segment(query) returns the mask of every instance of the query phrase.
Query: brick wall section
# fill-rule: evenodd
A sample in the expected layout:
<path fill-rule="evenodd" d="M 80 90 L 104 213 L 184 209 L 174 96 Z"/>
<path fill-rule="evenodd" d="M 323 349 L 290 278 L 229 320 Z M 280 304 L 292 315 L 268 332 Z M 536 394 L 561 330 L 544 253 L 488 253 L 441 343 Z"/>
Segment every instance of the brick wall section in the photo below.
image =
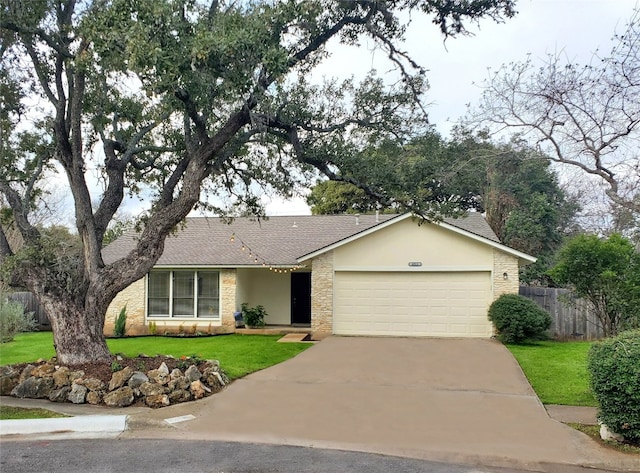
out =
<path fill-rule="evenodd" d="M 311 329 L 313 334 L 331 334 L 333 330 L 333 250 L 319 256 L 313 259 L 312 264 L 311 289 Z"/>
<path fill-rule="evenodd" d="M 104 331 L 105 335 L 112 335 L 115 321 L 121 309 L 126 305 L 127 309 L 126 335 L 139 335 L 148 333 L 145 322 L 146 287 L 145 277 L 135 282 L 119 293 L 109 306 L 106 316 Z"/>
<path fill-rule="evenodd" d="M 500 295 L 510 293 L 518 294 L 519 290 L 519 274 L 518 259 L 515 257 L 493 248 L 494 257 L 493 280 L 493 297 L 495 301 Z M 507 273 L 508 279 L 504 279 L 504 273 Z"/>
<path fill-rule="evenodd" d="M 221 270 L 221 289 L 220 287 L 222 303 L 221 312 L 221 318 L 222 326 L 235 331 L 235 320 L 233 315 L 237 308 L 236 300 L 237 278 L 236 268 L 232 269 L 225 269 Z"/>

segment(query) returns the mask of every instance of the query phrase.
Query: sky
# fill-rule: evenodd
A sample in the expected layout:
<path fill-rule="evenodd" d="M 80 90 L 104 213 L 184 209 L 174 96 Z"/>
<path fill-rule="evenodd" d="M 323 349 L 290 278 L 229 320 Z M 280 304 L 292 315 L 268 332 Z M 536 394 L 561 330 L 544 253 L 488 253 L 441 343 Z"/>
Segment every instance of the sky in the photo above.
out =
<path fill-rule="evenodd" d="M 561 53 L 571 62 L 588 63 L 596 51 L 606 55 L 613 45 L 611 39 L 615 32 L 621 33 L 638 2 L 634 0 L 519 0 L 516 4 L 517 15 L 499 25 L 487 18 L 471 28 L 472 36 L 449 38 L 445 43 L 436 26 L 423 16 L 414 18 L 408 30 L 404 49 L 422 66 L 426 68 L 430 87 L 425 97 L 430 120 L 438 132 L 447 136 L 453 125 L 465 114 L 467 105 L 477 103 L 482 91 L 480 84 L 489 77 L 488 70 L 513 61 L 523 61 L 530 55 L 534 62 L 541 64 L 548 53 Z M 365 44 L 359 49 L 334 44 L 331 49 L 332 55 L 321 67 L 317 74 L 332 76 L 337 71 L 358 77 L 374 66 L 380 74 L 388 70 L 382 51 L 373 51 Z M 275 199 L 266 203 L 267 215 L 294 215 L 310 213 L 302 197 L 286 201 Z"/>

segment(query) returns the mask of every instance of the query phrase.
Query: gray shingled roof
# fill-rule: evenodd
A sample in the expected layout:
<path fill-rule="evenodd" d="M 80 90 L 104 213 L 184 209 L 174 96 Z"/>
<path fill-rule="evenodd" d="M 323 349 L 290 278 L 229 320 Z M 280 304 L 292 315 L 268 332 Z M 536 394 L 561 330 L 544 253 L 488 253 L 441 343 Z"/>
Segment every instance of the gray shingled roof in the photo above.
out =
<path fill-rule="evenodd" d="M 261 220 L 243 217 L 234 219 L 230 225 L 221 219 L 200 217 L 186 219 L 186 225 L 174 235 L 167 237 L 164 251 L 157 264 L 171 266 L 195 265 L 202 266 L 233 266 L 256 265 L 254 258 L 258 257 L 258 264 L 295 265 L 299 257 L 317 251 L 397 217 L 383 214 L 376 220 L 376 215 L 360 215 L 356 221 L 356 215 L 279 216 Z M 449 224 L 493 241 L 499 241 L 482 216 L 476 213 L 469 213 L 465 219 L 444 219 Z M 125 256 L 134 247 L 136 234 L 130 231 L 102 250 L 106 264 Z M 249 250 L 254 257 L 249 258 Z"/>

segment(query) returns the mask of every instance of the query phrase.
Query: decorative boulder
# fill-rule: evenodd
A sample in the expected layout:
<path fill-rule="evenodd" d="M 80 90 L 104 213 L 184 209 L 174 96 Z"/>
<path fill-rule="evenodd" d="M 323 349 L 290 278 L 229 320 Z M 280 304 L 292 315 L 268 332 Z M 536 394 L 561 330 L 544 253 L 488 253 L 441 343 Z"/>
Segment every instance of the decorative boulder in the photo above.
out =
<path fill-rule="evenodd" d="M 177 389 L 170 392 L 168 396 L 171 404 L 173 404 L 190 401 L 193 397 L 190 391 L 183 389 Z"/>
<path fill-rule="evenodd" d="M 211 392 L 211 390 L 199 380 L 195 381 L 193 381 L 190 386 L 190 390 L 193 395 L 195 399 L 199 399 L 203 398 L 206 394 L 207 392 Z"/>
<path fill-rule="evenodd" d="M 49 396 L 49 400 L 53 402 L 66 402 L 69 400 L 68 398 L 71 391 L 71 386 L 63 386 L 51 392 Z"/>
<path fill-rule="evenodd" d="M 20 373 L 19 383 L 23 383 L 27 378 L 31 377 L 31 372 L 35 369 L 34 365 L 29 364 L 23 369 L 21 375 Z"/>
<path fill-rule="evenodd" d="M 109 391 L 113 391 L 125 385 L 126 382 L 130 379 L 134 372 L 133 368 L 126 367 L 121 370 L 114 372 L 110 381 L 109 386 Z"/>
<path fill-rule="evenodd" d="M 175 368 L 177 369 L 172 370 L 170 374 L 170 379 L 171 381 L 178 378 L 184 377 L 184 376 L 183 372 L 179 369 Z"/>
<path fill-rule="evenodd" d="M 139 371 L 135 371 L 127 383 L 128 386 L 135 390 L 139 388 L 142 384 L 149 381 L 149 379 L 146 374 L 143 373 Z"/>
<path fill-rule="evenodd" d="M 149 395 L 145 397 L 145 402 L 149 407 L 154 408 L 164 407 L 170 405 L 170 400 L 168 395 L 164 394 L 157 394 L 155 395 Z"/>
<path fill-rule="evenodd" d="M 85 403 L 86 398 L 88 390 L 85 386 L 75 383 L 71 385 L 71 390 L 68 396 L 69 401 L 75 404 L 81 404 Z"/>
<path fill-rule="evenodd" d="M 65 386 L 69 386 L 71 383 L 70 377 L 69 379 L 70 372 L 69 368 L 65 366 L 61 366 L 53 373 L 52 377 L 54 380 L 56 388 L 61 388 Z"/>
<path fill-rule="evenodd" d="M 100 404 L 102 400 L 102 396 L 100 392 L 96 391 L 89 391 L 86 396 L 86 402 L 89 404 L 94 405 L 98 405 Z"/>
<path fill-rule="evenodd" d="M 0 396 L 6 396 L 10 395 L 12 390 L 18 385 L 20 376 L 20 372 L 9 367 L 0 367 Z"/>
<path fill-rule="evenodd" d="M 200 379 L 202 375 L 201 373 L 195 365 L 190 365 L 185 372 L 184 376 L 191 382 L 195 381 Z"/>
<path fill-rule="evenodd" d="M 132 389 L 128 386 L 124 386 L 116 390 L 105 395 L 103 399 L 105 404 L 110 407 L 126 407 L 132 404 L 134 400 L 134 393 Z"/>
<path fill-rule="evenodd" d="M 16 397 L 38 399 L 48 398 L 54 388 L 54 380 L 50 377 L 43 378 L 35 377 L 29 377 L 19 384 L 11 391 L 11 395 Z"/>
<path fill-rule="evenodd" d="M 168 387 L 170 391 L 179 390 L 185 390 L 189 389 L 191 381 L 190 381 L 184 376 L 175 379 L 173 379 L 169 382 Z"/>
<path fill-rule="evenodd" d="M 167 371 L 159 369 L 151 370 L 147 373 L 149 380 L 155 383 L 162 385 L 168 384 L 170 380 L 168 369 Z"/>
<path fill-rule="evenodd" d="M 105 387 L 105 383 L 97 378 L 85 378 L 76 380 L 75 384 L 79 384 L 84 386 L 91 391 L 104 391 Z"/>
<path fill-rule="evenodd" d="M 156 383 L 150 382 L 146 382 L 141 384 L 139 388 L 140 393 L 145 396 L 152 396 L 156 395 L 165 394 L 166 390 L 164 386 Z"/>
<path fill-rule="evenodd" d="M 45 363 L 34 368 L 31 372 L 31 376 L 39 377 L 43 377 L 52 376 L 55 371 L 55 366 L 49 363 Z"/>
<path fill-rule="evenodd" d="M 600 435 L 603 440 L 607 441 L 611 441 L 624 442 L 624 436 L 610 430 L 607 425 L 600 423 Z"/>

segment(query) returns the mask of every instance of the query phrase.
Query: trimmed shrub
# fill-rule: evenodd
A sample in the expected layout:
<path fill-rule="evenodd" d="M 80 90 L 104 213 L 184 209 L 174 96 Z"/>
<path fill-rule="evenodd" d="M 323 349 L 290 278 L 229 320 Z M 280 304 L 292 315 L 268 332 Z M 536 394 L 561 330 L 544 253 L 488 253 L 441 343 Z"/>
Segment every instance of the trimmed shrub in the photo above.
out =
<path fill-rule="evenodd" d="M 588 366 L 592 390 L 599 405 L 599 420 L 613 431 L 624 436 L 625 440 L 640 446 L 640 329 L 621 333 L 615 337 L 603 340 L 594 344 L 591 348 L 588 357 Z"/>
<path fill-rule="evenodd" d="M 265 323 L 264 319 L 267 314 L 265 309 L 261 304 L 253 308 L 250 308 L 247 303 L 242 303 L 241 308 L 244 321 L 248 327 L 253 328 L 259 328 L 264 327 Z"/>
<path fill-rule="evenodd" d="M 529 339 L 537 339 L 546 338 L 546 332 L 551 325 L 552 321 L 551 316 L 531 300 L 516 294 L 503 294 L 490 305 L 488 316 L 495 326 L 499 337 L 503 342 L 512 343 L 519 343 Z"/>
<path fill-rule="evenodd" d="M 33 317 L 33 312 L 25 313 L 23 305 L 18 302 L 10 301 L 6 300 L 4 295 L 0 294 L 0 343 L 11 342 L 17 333 L 36 330 L 37 325 Z"/>
<path fill-rule="evenodd" d="M 115 321 L 114 328 L 114 337 L 125 337 L 127 315 L 126 304 L 121 310 Z"/>

